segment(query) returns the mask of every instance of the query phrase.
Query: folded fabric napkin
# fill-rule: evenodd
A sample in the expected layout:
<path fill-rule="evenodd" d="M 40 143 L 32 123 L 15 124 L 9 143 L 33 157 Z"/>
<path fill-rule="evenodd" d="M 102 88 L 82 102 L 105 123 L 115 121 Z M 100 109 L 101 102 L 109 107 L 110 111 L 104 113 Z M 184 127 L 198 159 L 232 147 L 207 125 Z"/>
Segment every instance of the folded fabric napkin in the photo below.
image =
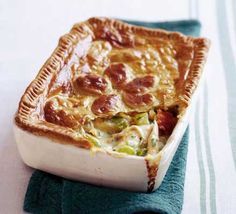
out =
<path fill-rule="evenodd" d="M 91 213 L 102 214 L 109 213 L 113 214 L 126 213 L 167 213 L 169 214 L 181 212 L 183 200 L 184 182 L 186 162 L 188 142 L 188 129 L 187 129 L 163 181 L 160 187 L 154 193 L 141 193 L 125 191 L 92 185 L 80 182 L 71 181 L 37 170 L 32 174 L 25 197 L 24 206 L 25 211 L 38 214 L 43 213 L 57 214 L 60 213 L 66 214 L 81 213 Z M 133 21 L 128 21 L 128 23 L 155 28 L 160 28 L 175 31 L 179 31 L 187 35 L 198 36 L 200 31 L 200 22 L 193 20 L 183 21 L 156 23 L 139 22 Z"/>

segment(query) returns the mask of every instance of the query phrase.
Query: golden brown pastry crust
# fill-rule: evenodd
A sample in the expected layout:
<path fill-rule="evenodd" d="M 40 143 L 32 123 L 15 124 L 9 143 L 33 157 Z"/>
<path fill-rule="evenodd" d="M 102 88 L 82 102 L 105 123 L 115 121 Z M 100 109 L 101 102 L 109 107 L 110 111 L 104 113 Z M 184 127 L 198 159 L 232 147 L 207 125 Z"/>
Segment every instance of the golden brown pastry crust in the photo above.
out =
<path fill-rule="evenodd" d="M 66 143 L 72 143 L 80 147 L 89 148 L 90 144 L 85 140 L 77 136 L 73 129 L 66 127 L 59 126 L 55 124 L 38 122 L 40 118 L 42 110 L 38 104 L 45 101 L 45 97 L 47 96 L 51 80 L 62 68 L 65 64 L 68 57 L 69 56 L 73 55 L 74 48 L 80 39 L 88 35 L 100 37 L 106 40 L 106 35 L 95 35 L 102 31 L 98 29 L 118 29 L 118 31 L 129 32 L 129 35 L 139 35 L 141 36 L 161 39 L 164 41 L 173 41 L 177 44 L 180 44 L 180 50 L 178 54 L 178 58 L 184 58 L 188 54 L 186 51 L 189 43 L 193 44 L 194 51 L 194 55 L 189 68 L 189 71 L 185 80 L 179 83 L 181 86 L 181 92 L 179 98 L 185 109 L 188 105 L 192 95 L 199 81 L 206 58 L 209 46 L 209 40 L 202 38 L 195 38 L 187 36 L 177 32 L 170 32 L 158 29 L 151 29 L 143 27 L 133 26 L 113 19 L 103 18 L 91 18 L 84 22 L 76 24 L 69 33 L 61 37 L 58 45 L 50 57 L 43 66 L 36 77 L 27 88 L 20 101 L 18 110 L 15 117 L 16 124 L 23 129 L 37 135 L 46 136 L 57 140 L 61 140 Z M 122 39 L 123 44 L 121 45 L 131 44 L 130 38 L 125 35 Z M 112 40 L 110 42 L 119 47 L 119 34 L 117 42 Z M 181 45 L 185 45 L 182 48 Z"/>

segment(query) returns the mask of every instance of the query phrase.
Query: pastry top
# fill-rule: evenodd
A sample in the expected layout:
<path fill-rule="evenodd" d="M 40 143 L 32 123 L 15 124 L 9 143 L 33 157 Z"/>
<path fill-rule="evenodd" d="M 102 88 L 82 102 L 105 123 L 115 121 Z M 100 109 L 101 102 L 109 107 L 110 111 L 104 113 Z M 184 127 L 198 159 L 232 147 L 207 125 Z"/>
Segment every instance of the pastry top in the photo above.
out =
<path fill-rule="evenodd" d="M 149 29 L 126 24 L 119 21 L 105 18 L 92 18 L 84 22 L 76 24 L 69 33 L 61 38 L 58 46 L 52 55 L 44 65 L 35 79 L 29 86 L 21 99 L 16 117 L 16 124 L 24 129 L 36 134 L 45 136 L 86 148 L 101 147 L 109 150 L 138 155 L 140 148 L 145 148 L 145 153 L 154 153 L 160 150 L 160 145 L 164 143 L 171 133 L 178 119 L 188 105 L 200 77 L 210 41 L 202 38 L 194 38 L 185 36 L 180 33 Z M 151 151 L 147 144 L 154 145 L 153 141 L 157 141 L 155 151 Z"/>

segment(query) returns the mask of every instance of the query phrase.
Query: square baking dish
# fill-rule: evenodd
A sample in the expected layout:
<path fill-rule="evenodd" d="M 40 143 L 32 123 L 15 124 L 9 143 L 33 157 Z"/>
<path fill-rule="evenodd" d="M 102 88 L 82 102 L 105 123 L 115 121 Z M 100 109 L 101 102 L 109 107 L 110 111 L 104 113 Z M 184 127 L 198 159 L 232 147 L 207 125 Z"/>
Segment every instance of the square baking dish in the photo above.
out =
<path fill-rule="evenodd" d="M 45 171 L 62 177 L 94 184 L 98 185 L 124 189 L 132 191 L 151 192 L 157 189 L 160 185 L 166 173 L 181 140 L 187 126 L 191 109 L 194 104 L 198 91 L 202 81 L 202 70 L 205 63 L 207 54 L 209 47 L 209 40 L 202 38 L 196 38 L 185 36 L 180 33 L 134 26 L 116 20 L 105 18 L 92 18 L 86 21 L 76 24 L 69 33 L 60 38 L 58 46 L 50 57 L 43 66 L 36 77 L 28 87 L 22 97 L 15 117 L 14 130 L 17 146 L 24 163 L 31 167 Z M 179 70 L 181 66 L 185 68 L 181 85 L 181 91 L 178 97 L 180 103 L 179 108 L 178 120 L 173 130 L 164 146 L 157 154 L 153 155 L 140 156 L 119 154 L 116 152 L 99 149 L 92 149 L 87 141 L 79 139 L 77 135 L 72 129 L 59 124 L 45 122 L 42 115 L 44 111 L 43 107 L 53 83 L 59 79 L 70 79 L 70 75 L 67 74 L 68 66 L 76 67 L 70 63 L 82 58 L 88 44 L 92 42 L 96 33 L 100 35 L 101 28 L 105 33 L 102 38 L 108 41 L 115 46 L 125 46 L 134 42 L 142 45 L 143 40 L 158 42 L 160 41 L 164 44 L 172 43 L 180 48 L 178 53 L 181 63 L 178 64 Z M 138 40 L 131 40 L 138 35 Z"/>

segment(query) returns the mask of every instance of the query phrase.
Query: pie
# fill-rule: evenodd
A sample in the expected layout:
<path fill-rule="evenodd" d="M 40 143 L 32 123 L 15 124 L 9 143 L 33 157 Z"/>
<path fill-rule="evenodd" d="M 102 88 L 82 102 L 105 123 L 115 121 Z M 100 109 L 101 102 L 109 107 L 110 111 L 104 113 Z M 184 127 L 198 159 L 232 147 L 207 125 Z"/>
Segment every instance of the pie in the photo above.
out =
<path fill-rule="evenodd" d="M 94 149 L 106 151 L 112 153 L 121 153 L 140 156 L 155 155 L 164 147 L 173 130 L 189 105 L 193 94 L 200 78 L 208 50 L 209 44 L 208 39 L 188 37 L 176 32 L 170 32 L 158 29 L 157 30 L 134 26 L 116 20 L 105 18 L 92 18 L 84 22 L 76 24 L 69 33 L 61 37 L 58 46 L 39 72 L 37 76 L 28 87 L 21 99 L 15 120 L 17 126 L 33 134 L 48 137 L 58 143 L 69 144 L 88 149 Z"/>

